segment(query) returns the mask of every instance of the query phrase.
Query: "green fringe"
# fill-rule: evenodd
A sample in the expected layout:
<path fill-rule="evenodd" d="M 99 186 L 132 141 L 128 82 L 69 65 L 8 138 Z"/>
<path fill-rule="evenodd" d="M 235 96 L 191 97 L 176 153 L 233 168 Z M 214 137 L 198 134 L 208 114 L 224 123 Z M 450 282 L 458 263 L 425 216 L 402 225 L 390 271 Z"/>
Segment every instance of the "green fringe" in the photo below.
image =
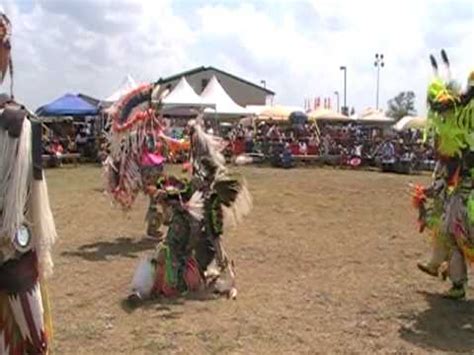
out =
<path fill-rule="evenodd" d="M 175 286 L 177 282 L 177 276 L 173 266 L 173 260 L 169 246 L 164 246 L 163 249 L 165 253 L 165 279 L 168 284 L 172 286 Z"/>
<path fill-rule="evenodd" d="M 467 148 L 471 140 L 471 138 L 468 130 L 462 128 L 457 126 L 454 112 L 447 113 L 442 116 L 435 112 L 429 111 L 428 118 L 430 122 L 433 133 L 439 137 L 438 146 L 437 148 L 440 153 L 446 156 L 461 156 L 463 149 Z"/>
<path fill-rule="evenodd" d="M 472 191 L 468 199 L 467 206 L 468 218 L 470 223 L 474 224 L 474 194 Z"/>
<path fill-rule="evenodd" d="M 466 105 L 459 105 L 460 101 L 459 87 L 451 83 L 444 83 L 441 79 L 437 78 L 430 83 L 428 87 L 428 101 L 431 107 L 428 113 L 428 119 L 429 125 L 424 134 L 425 141 L 430 133 L 439 138 L 437 150 L 442 154 L 446 156 L 461 156 L 463 150 L 467 148 L 474 150 L 474 100 L 470 100 Z M 450 100 L 453 106 L 439 114 L 433 106 L 447 99 Z"/>

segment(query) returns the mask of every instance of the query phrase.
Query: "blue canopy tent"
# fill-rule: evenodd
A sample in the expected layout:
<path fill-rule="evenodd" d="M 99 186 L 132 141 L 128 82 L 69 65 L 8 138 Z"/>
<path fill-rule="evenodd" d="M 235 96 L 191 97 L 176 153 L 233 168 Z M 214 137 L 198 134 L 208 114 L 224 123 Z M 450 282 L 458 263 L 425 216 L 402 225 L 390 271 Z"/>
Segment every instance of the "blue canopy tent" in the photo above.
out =
<path fill-rule="evenodd" d="M 69 116 L 76 117 L 93 116 L 98 115 L 99 111 L 98 107 L 91 104 L 85 100 L 76 95 L 68 93 L 50 103 L 40 107 L 36 110 L 36 114 L 43 117 L 54 116 L 56 117 L 61 116 Z"/>

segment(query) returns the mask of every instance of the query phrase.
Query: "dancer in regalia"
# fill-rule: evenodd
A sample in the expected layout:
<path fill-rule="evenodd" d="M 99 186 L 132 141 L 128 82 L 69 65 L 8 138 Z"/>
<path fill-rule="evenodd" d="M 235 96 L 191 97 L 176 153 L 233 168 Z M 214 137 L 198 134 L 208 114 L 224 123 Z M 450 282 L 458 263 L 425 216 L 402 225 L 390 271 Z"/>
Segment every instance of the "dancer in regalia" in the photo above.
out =
<path fill-rule="evenodd" d="M 124 97 L 112 110 L 113 126 L 109 137 L 110 147 L 110 155 L 106 163 L 108 190 L 116 201 L 126 208 L 132 207 L 135 198 L 140 191 L 146 192 L 154 203 L 169 207 L 169 227 L 164 240 L 159 242 L 155 252 L 140 263 L 133 279 L 130 300 L 141 300 L 156 295 L 174 296 L 204 288 L 211 289 L 235 298 L 236 292 L 233 267 L 222 246 L 223 227 L 238 220 L 250 210 L 251 202 L 249 193 L 244 182 L 231 176 L 226 169 L 221 151 L 224 147 L 219 139 L 204 132 L 200 124 L 194 123 L 190 124 L 191 138 L 191 147 L 192 177 L 188 179 L 165 175 L 144 177 L 143 162 L 143 154 L 147 152 L 144 143 L 151 132 L 155 140 L 160 140 L 164 145 L 172 148 L 181 145 L 186 148 L 186 143 L 177 141 L 165 136 L 161 128 L 162 99 L 166 96 L 166 91 L 159 86 L 151 84 L 140 87 Z"/>
<path fill-rule="evenodd" d="M 448 80 L 444 81 L 438 77 L 438 67 L 435 58 L 431 56 L 432 65 L 435 71 L 436 77 L 430 84 L 428 88 L 428 106 L 429 132 L 433 135 L 438 157 L 437 178 L 431 187 L 427 188 L 417 186 L 414 199 L 416 205 L 420 211 L 420 220 L 424 225 L 431 215 L 431 225 L 434 232 L 434 246 L 431 260 L 427 263 L 420 263 L 418 268 L 431 275 L 437 275 L 439 266 L 446 260 L 448 266 L 447 273 L 452 283 L 452 288 L 447 292 L 447 297 L 455 299 L 465 298 L 465 288 L 467 281 L 467 264 L 474 261 L 474 195 L 473 191 L 474 183 L 474 71 L 470 74 L 466 90 L 461 92 L 458 85 L 449 79 L 450 73 L 449 62 L 444 49 L 441 54 L 448 73 Z M 427 208 L 428 202 L 432 203 L 433 207 Z"/>
<path fill-rule="evenodd" d="M 35 117 L 23 106 L 15 101 L 11 94 L 0 94 L 0 354 L 16 355 L 31 354 L 47 354 L 51 343 L 52 331 L 45 280 L 52 272 L 51 248 L 56 236 L 55 226 L 50 208 L 47 189 L 42 170 L 41 151 L 41 125 L 35 121 Z M 12 80 L 12 69 L 10 53 L 11 23 L 4 14 L 0 14 L 0 78 L 2 82 L 8 69 Z"/>
<path fill-rule="evenodd" d="M 131 209 L 139 192 L 146 192 L 145 187 L 156 182 L 162 176 L 166 159 L 166 153 L 169 145 L 185 145 L 185 143 L 166 137 L 163 132 L 161 118 L 155 114 L 152 101 L 152 94 L 155 89 L 155 97 L 166 94 L 152 84 L 147 84 L 139 87 L 126 95 L 111 108 L 109 114 L 111 127 L 107 137 L 109 154 L 104 164 L 105 166 L 107 190 L 115 202 L 125 209 Z M 149 205 L 146 216 L 147 228 L 147 235 L 154 238 L 159 239 L 161 234 L 160 229 L 161 225 L 169 219 L 169 214 L 165 206 L 156 200 L 153 196 L 149 196 Z"/>
<path fill-rule="evenodd" d="M 432 276 L 436 277 L 441 274 L 444 280 L 447 276 L 447 270 L 443 267 L 447 261 L 449 248 L 447 238 L 442 232 L 441 224 L 443 212 L 448 190 L 448 186 L 445 181 L 446 173 L 446 166 L 439 160 L 435 166 L 432 183 L 428 187 L 416 186 L 413 196 L 413 204 L 419 211 L 418 224 L 419 222 L 419 231 L 422 232 L 427 228 L 430 232 L 430 236 L 432 245 L 431 256 L 427 262 L 419 262 L 417 265 L 420 270 Z"/>
<path fill-rule="evenodd" d="M 159 295 L 170 297 L 194 291 L 205 290 L 226 295 L 233 300 L 237 294 L 233 263 L 229 258 L 223 246 L 223 238 L 224 226 L 238 222 L 244 216 L 249 213 L 251 206 L 251 198 L 244 181 L 230 174 L 224 166 L 224 158 L 220 151 L 223 147 L 219 139 L 204 132 L 202 125 L 192 122 L 191 127 L 191 153 L 192 175 L 191 181 L 173 176 L 161 179 L 151 193 L 166 201 L 172 208 L 172 218 L 165 240 L 157 246 L 155 252 L 139 264 L 132 282 L 132 291 L 128 299 L 136 301 Z"/>

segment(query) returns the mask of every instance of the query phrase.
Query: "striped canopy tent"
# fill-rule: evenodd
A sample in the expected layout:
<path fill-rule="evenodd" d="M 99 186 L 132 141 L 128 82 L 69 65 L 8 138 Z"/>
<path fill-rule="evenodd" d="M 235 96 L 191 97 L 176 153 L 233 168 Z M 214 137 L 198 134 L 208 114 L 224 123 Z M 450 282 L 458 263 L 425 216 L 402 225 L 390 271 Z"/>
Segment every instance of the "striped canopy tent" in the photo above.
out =
<path fill-rule="evenodd" d="M 384 114 L 383 110 L 379 110 L 371 108 L 368 108 L 361 113 L 358 118 L 358 122 L 362 124 L 375 125 L 390 125 L 394 124 L 395 120 L 394 118 L 389 117 Z"/>
<path fill-rule="evenodd" d="M 411 129 L 421 129 L 425 128 L 427 124 L 427 120 L 425 117 L 415 116 L 406 116 L 401 119 L 393 126 L 394 130 L 399 131 L 403 131 Z"/>
<path fill-rule="evenodd" d="M 294 112 L 302 112 L 303 110 L 299 107 L 288 106 L 278 105 L 273 106 L 268 106 L 258 113 L 258 119 L 263 120 L 284 121 L 288 121 L 290 116 Z"/>
<path fill-rule="evenodd" d="M 330 122 L 354 122 L 354 119 L 329 109 L 323 108 L 318 108 L 308 113 L 308 116 L 310 120 Z"/>

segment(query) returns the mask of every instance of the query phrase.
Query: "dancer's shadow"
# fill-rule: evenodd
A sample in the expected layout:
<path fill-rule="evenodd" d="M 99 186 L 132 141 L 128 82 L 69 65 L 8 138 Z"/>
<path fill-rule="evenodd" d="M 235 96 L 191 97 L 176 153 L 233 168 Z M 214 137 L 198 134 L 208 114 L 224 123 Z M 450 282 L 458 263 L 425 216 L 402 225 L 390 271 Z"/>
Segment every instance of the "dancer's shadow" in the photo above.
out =
<path fill-rule="evenodd" d="M 449 300 L 437 294 L 422 293 L 429 304 L 429 309 L 413 316 L 406 316 L 401 318 L 405 321 L 412 322 L 409 326 L 402 326 L 399 331 L 401 338 L 424 349 L 429 350 L 472 353 L 474 350 L 474 300 L 458 301 Z"/>
<path fill-rule="evenodd" d="M 173 298 L 157 297 L 143 301 L 137 302 L 132 302 L 129 298 L 121 300 L 121 306 L 124 311 L 128 313 L 131 313 L 140 308 L 147 309 L 152 309 L 160 314 L 159 317 L 163 319 L 173 319 L 178 318 L 183 313 L 177 310 L 178 306 L 182 306 L 188 301 L 205 302 L 215 300 L 220 297 L 208 291 L 201 291 L 199 292 L 193 292 L 186 295 Z"/>
<path fill-rule="evenodd" d="M 157 241 L 150 239 L 134 239 L 126 237 L 120 237 L 111 242 L 98 242 L 80 246 L 76 251 L 65 251 L 60 255 L 67 256 L 73 256 L 82 258 L 89 261 L 104 261 L 111 256 L 121 256 L 131 258 L 137 258 L 139 252 L 153 248 L 157 243 Z"/>
<path fill-rule="evenodd" d="M 165 319 L 172 319 L 179 318 L 182 313 L 175 308 L 184 305 L 184 298 L 174 298 L 170 299 L 162 298 L 154 298 L 148 300 L 137 303 L 132 302 L 128 299 L 123 299 L 121 302 L 121 306 L 124 311 L 128 313 L 132 313 L 137 309 L 141 308 L 149 310 L 153 310 L 157 312 L 160 318 Z"/>

